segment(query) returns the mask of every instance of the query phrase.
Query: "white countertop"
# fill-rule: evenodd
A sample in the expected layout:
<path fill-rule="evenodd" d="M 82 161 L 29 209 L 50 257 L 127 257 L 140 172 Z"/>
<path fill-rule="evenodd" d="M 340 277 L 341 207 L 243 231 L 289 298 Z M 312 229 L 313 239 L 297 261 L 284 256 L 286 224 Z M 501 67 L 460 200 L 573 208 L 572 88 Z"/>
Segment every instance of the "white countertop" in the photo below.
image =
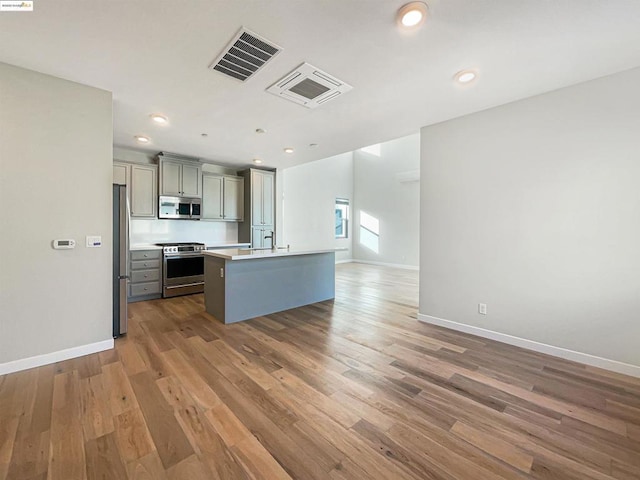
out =
<path fill-rule="evenodd" d="M 209 249 L 224 248 L 249 247 L 251 243 L 229 242 L 219 242 L 215 243 L 205 243 L 205 248 Z M 153 244 L 134 244 L 130 246 L 130 251 L 149 250 L 161 250 L 163 247 Z"/>
<path fill-rule="evenodd" d="M 205 245 L 206 248 L 209 249 L 221 248 L 248 247 L 250 246 L 250 243 L 233 242 L 229 242 L 211 243 L 206 242 Z"/>
<path fill-rule="evenodd" d="M 246 260 L 262 258 L 282 257 L 289 256 L 304 255 L 324 253 L 334 253 L 336 249 L 323 249 L 281 248 L 276 250 L 268 249 L 257 249 L 253 250 L 249 249 L 235 249 L 211 250 L 205 251 L 202 253 L 206 256 L 221 258 L 227 260 Z"/>
<path fill-rule="evenodd" d="M 161 250 L 162 248 L 163 247 L 157 245 L 151 244 L 134 244 L 129 247 L 130 251 L 145 250 Z"/>

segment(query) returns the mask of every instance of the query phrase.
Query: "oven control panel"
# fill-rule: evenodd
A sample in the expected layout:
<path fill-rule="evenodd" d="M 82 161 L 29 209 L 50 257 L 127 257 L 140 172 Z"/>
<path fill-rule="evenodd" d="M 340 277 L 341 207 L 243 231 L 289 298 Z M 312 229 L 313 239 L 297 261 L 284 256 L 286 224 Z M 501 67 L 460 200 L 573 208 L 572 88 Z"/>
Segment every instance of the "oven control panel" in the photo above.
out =
<path fill-rule="evenodd" d="M 183 253 L 200 252 L 205 250 L 205 245 L 181 245 L 163 246 L 163 254 L 176 254 Z"/>

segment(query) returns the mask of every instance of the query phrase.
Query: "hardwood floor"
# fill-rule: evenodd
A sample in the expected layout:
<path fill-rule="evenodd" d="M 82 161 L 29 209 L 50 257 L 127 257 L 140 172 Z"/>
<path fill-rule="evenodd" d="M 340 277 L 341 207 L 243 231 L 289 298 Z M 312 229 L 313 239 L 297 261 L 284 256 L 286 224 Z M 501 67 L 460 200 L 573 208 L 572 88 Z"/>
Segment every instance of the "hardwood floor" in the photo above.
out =
<path fill-rule="evenodd" d="M 566 479 L 571 480 L 640 479 L 640 380 L 417 322 L 416 317 L 418 291 L 417 272 L 355 264 L 337 266 L 337 299 L 225 327 L 204 312 L 202 295 L 130 304 L 130 332 L 117 342 L 114 350 L 0 377 L 0 479 L 59 479 L 305 479 Z"/>

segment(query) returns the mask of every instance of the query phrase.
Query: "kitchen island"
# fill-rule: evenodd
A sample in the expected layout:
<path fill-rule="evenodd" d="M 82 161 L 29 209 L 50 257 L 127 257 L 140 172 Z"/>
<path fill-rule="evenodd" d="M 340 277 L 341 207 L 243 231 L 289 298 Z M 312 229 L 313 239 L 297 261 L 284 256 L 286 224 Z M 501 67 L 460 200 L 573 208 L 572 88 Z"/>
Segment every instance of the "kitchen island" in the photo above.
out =
<path fill-rule="evenodd" d="M 205 259 L 205 306 L 207 312 L 226 324 L 233 323 L 288 309 L 335 298 L 335 250 L 323 249 L 305 249 L 279 248 L 257 250 L 243 249 L 208 250 L 203 252 Z"/>

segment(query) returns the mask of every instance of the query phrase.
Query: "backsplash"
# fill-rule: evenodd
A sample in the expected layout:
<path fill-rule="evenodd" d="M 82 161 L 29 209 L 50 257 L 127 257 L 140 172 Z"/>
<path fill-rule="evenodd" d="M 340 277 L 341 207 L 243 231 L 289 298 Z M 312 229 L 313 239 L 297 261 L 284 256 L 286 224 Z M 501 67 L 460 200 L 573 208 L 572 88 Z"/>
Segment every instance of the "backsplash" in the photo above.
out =
<path fill-rule="evenodd" d="M 184 220 L 131 219 L 130 230 L 130 239 L 131 245 L 140 244 L 152 244 L 162 242 L 189 242 L 189 241 L 206 243 L 221 242 L 237 242 L 238 234 L 238 228 L 237 223 L 229 222 L 216 222 L 206 221 Z"/>

